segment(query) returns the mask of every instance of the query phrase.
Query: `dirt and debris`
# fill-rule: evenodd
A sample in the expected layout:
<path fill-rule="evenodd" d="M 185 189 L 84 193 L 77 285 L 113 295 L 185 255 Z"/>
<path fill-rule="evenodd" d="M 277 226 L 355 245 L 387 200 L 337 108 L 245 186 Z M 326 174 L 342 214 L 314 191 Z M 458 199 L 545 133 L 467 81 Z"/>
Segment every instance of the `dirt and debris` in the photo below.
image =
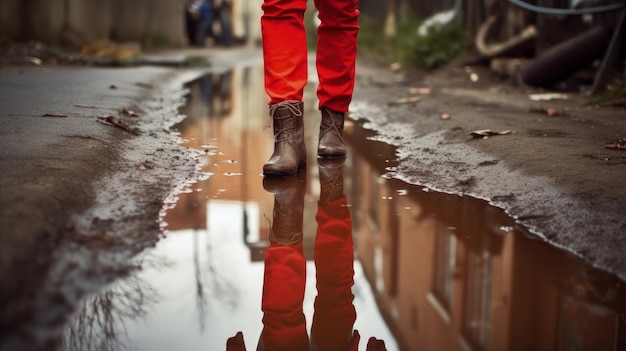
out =
<path fill-rule="evenodd" d="M 499 131 L 495 131 L 488 129 L 484 129 L 482 130 L 477 130 L 470 133 L 470 135 L 474 138 L 481 138 L 485 139 L 491 136 L 506 135 L 512 134 L 514 132 L 510 130 Z"/>
<path fill-rule="evenodd" d="M 409 89 L 409 93 L 411 94 L 428 95 L 432 93 L 432 89 L 427 87 L 414 87 L 416 88 L 411 88 Z"/>
<path fill-rule="evenodd" d="M 536 94 L 529 94 L 529 99 L 532 101 L 543 101 L 562 100 L 567 100 L 571 97 L 567 94 L 559 93 L 540 93 Z"/>
<path fill-rule="evenodd" d="M 615 150 L 626 150 L 626 138 L 622 138 L 615 140 L 605 144 L 604 147 L 608 149 Z"/>
<path fill-rule="evenodd" d="M 123 108 L 122 111 L 123 114 L 127 116 L 134 117 L 139 117 L 139 113 L 136 112 L 127 108 Z"/>
<path fill-rule="evenodd" d="M 129 126 L 125 121 L 120 118 L 112 116 L 98 116 L 97 121 L 104 124 L 114 126 L 134 134 L 136 135 L 140 135 L 142 131 L 138 128 Z"/>
<path fill-rule="evenodd" d="M 79 104 L 75 104 L 74 107 L 89 109 L 98 109 L 98 107 L 93 105 L 87 105 Z"/>
<path fill-rule="evenodd" d="M 141 44 L 135 42 L 125 43 L 117 43 L 107 39 L 103 39 L 83 46 L 80 51 L 82 55 L 90 57 L 111 59 L 112 63 L 121 63 L 130 62 L 134 60 L 138 60 L 142 54 Z"/>

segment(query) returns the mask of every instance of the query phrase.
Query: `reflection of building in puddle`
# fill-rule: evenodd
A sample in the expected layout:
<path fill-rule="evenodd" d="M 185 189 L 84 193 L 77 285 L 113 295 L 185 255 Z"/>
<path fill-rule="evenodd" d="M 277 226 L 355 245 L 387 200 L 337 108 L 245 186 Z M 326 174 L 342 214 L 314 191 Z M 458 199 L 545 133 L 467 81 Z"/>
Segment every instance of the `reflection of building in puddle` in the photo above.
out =
<path fill-rule="evenodd" d="M 189 90 L 188 103 L 183 111 L 188 117 L 176 127 L 189 147 L 202 151 L 199 159 L 203 167 L 203 171 L 212 173 L 210 177 L 196 185 L 192 192 L 181 195 L 176 207 L 168 212 L 165 219 L 170 230 L 195 228 L 200 229 L 207 227 L 207 203 L 219 201 L 239 201 L 243 203 L 240 211 L 245 212 L 247 205 L 256 204 L 267 198 L 267 194 L 257 187 L 262 160 L 272 147 L 269 142 L 272 138 L 263 127 L 264 120 L 260 112 L 267 109 L 266 98 L 263 93 L 262 75 L 255 74 L 257 70 L 238 68 L 226 73 L 210 73 L 188 85 Z M 267 233 L 267 225 L 261 231 Z M 261 218 L 255 218 L 258 222 L 262 224 Z"/>
<path fill-rule="evenodd" d="M 385 180 L 379 176 L 389 164 L 375 155 L 386 154 L 392 159 L 394 154 L 383 152 L 385 145 L 369 143 L 352 147 L 353 153 L 352 170 L 354 174 L 351 194 L 354 199 L 354 225 L 358 257 L 374 290 L 379 305 L 403 349 L 410 350 L 573 350 L 626 350 L 625 289 L 616 279 L 606 276 L 567 254 L 516 230 L 514 221 L 499 210 L 481 201 L 465 197 L 423 191 L 415 187 L 408 190 L 406 184 L 393 180 Z M 364 139 L 355 128 L 356 134 L 349 137 L 351 141 Z"/>

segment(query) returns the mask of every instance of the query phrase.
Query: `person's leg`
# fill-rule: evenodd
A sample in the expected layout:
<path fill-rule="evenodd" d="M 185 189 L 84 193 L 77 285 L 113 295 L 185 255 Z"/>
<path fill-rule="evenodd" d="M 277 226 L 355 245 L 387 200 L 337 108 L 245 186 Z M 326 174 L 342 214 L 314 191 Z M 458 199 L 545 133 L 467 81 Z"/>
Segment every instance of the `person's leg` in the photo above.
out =
<path fill-rule="evenodd" d="M 213 12 L 212 7 L 208 2 L 204 2 L 201 6 L 201 25 L 202 29 L 200 46 L 206 46 L 206 39 L 212 37 L 212 30 Z"/>
<path fill-rule="evenodd" d="M 355 63 L 357 52 L 357 38 L 359 30 L 357 0 L 314 0 L 319 13 L 320 25 L 318 29 L 317 56 L 317 68 L 320 82 L 318 92 L 320 107 L 325 107 L 337 112 L 346 113 L 348 109 L 354 88 L 355 68 Z"/>
<path fill-rule="evenodd" d="M 357 38 L 359 30 L 358 19 L 357 0 L 315 0 L 316 5 L 319 12 L 320 25 L 318 29 L 317 58 L 316 62 L 320 83 L 318 89 L 319 106 L 322 113 L 318 151 L 318 155 L 324 157 L 338 157 L 345 156 L 345 148 L 342 134 L 345 114 L 348 110 L 352 97 L 354 87 L 357 47 Z"/>
<path fill-rule="evenodd" d="M 308 80 L 306 34 L 304 24 L 304 13 L 306 9 L 306 0 L 265 0 L 262 6 L 263 14 L 261 19 L 265 80 L 265 89 L 270 98 L 270 105 L 292 100 L 302 101 L 303 90 Z"/>
<path fill-rule="evenodd" d="M 265 89 L 270 98 L 270 114 L 273 120 L 275 144 L 273 154 L 263 167 L 264 175 L 293 175 L 306 166 L 306 151 L 304 143 L 303 104 L 302 102 L 303 91 L 308 79 L 306 34 L 304 24 L 304 13 L 306 9 L 306 0 L 263 0 L 262 30 L 265 84 Z"/>
<path fill-rule="evenodd" d="M 213 24 L 215 19 L 215 9 L 211 3 L 207 1 L 206 8 L 204 14 L 205 19 L 204 24 L 205 22 L 205 39 L 211 39 L 215 45 L 217 43 L 216 36 L 214 32 Z"/>
<path fill-rule="evenodd" d="M 231 46 L 231 4 L 224 1 L 222 5 L 220 21 L 220 29 L 221 27 L 220 40 L 221 44 L 225 46 Z"/>

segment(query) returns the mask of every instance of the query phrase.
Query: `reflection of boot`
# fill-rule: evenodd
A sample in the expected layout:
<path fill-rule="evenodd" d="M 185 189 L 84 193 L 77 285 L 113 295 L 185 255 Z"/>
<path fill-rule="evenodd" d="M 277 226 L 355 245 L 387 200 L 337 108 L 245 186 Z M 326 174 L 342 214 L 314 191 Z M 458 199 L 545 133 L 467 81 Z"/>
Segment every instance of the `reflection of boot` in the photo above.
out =
<path fill-rule="evenodd" d="M 369 351 L 385 351 L 387 350 L 385 344 L 383 340 L 377 339 L 375 337 L 371 337 L 368 341 L 366 350 Z"/>
<path fill-rule="evenodd" d="M 327 204 L 338 199 L 344 195 L 343 188 L 343 172 L 345 160 L 344 158 L 333 158 L 329 159 L 318 159 L 319 174 L 321 191 L 320 196 L 320 202 L 323 204 Z"/>
<path fill-rule="evenodd" d="M 301 177 L 283 178 L 276 178 L 266 177 L 263 181 L 263 185 L 265 190 L 274 194 L 275 199 L 273 213 L 273 219 L 270 234 L 270 241 L 272 245 L 276 244 L 288 246 L 292 246 L 302 241 L 303 231 L 303 220 L 304 198 L 306 187 L 306 179 L 305 175 Z"/>
<path fill-rule="evenodd" d="M 316 351 L 329 350 L 353 350 L 352 346 L 358 346 L 358 333 L 353 332 L 353 328 L 356 318 L 356 312 L 353 303 L 354 296 L 352 292 L 354 270 L 353 266 L 354 262 L 351 213 L 347 204 L 347 199 L 343 194 L 343 159 L 318 159 L 321 192 L 316 217 L 317 227 L 314 251 L 314 258 L 316 269 L 316 280 L 317 294 L 314 304 L 314 313 L 312 325 L 312 349 Z"/>
<path fill-rule="evenodd" d="M 270 246 L 264 253 L 264 278 L 261 310 L 263 311 L 263 329 L 257 347 L 257 351 L 272 350 L 298 350 L 307 351 L 309 347 L 309 340 L 306 325 L 306 320 L 303 310 L 303 304 L 306 276 L 306 260 L 303 254 L 303 216 L 304 198 L 306 186 L 306 175 L 287 178 L 265 178 L 263 182 L 265 190 L 274 194 L 275 198 L 273 220 L 270 233 Z"/>
<path fill-rule="evenodd" d="M 264 174 L 269 175 L 289 175 L 296 174 L 298 170 L 305 167 L 306 163 L 306 152 L 304 140 L 303 105 L 302 101 L 286 101 L 270 106 L 270 114 L 273 120 L 274 142 L 274 152 L 268 161 L 264 164 L 263 169 Z"/>
<path fill-rule="evenodd" d="M 345 114 L 331 110 L 327 108 L 322 108 L 321 111 L 322 115 L 320 127 L 318 150 L 318 155 L 322 157 L 340 157 L 345 156 L 346 152 L 343 137 L 343 131 Z"/>
<path fill-rule="evenodd" d="M 240 331 L 233 337 L 232 337 L 227 340 L 227 344 L 226 351 L 246 351 L 245 343 L 244 340 L 242 332 Z"/>

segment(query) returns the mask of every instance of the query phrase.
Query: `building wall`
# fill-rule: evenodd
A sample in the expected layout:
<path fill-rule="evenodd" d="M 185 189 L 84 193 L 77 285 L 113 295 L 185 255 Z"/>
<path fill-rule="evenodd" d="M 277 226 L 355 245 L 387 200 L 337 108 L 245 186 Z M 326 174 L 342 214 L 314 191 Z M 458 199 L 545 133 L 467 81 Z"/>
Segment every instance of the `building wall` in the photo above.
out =
<path fill-rule="evenodd" d="M 180 46 L 187 44 L 184 33 L 184 0 L 135 0 L 131 1 L 119 0 L 0 0 L 0 33 L 16 40 L 36 40 L 53 43 L 83 44 L 105 38 L 121 41 L 137 41 L 147 45 L 158 43 L 163 45 Z"/>

